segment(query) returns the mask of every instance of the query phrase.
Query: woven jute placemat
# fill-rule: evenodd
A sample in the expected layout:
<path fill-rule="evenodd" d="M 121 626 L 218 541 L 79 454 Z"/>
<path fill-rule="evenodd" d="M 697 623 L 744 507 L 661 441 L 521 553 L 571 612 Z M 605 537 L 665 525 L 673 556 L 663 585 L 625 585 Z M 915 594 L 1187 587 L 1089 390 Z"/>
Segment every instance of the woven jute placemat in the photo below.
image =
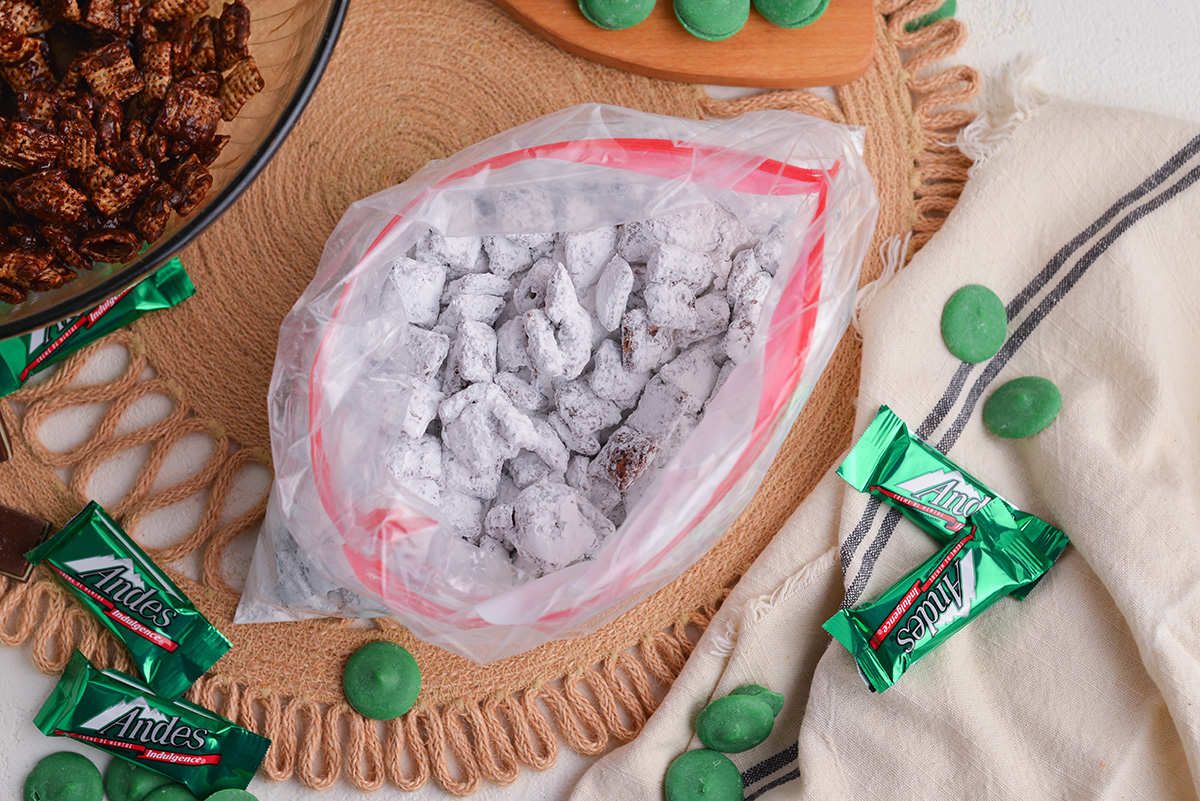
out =
<path fill-rule="evenodd" d="M 142 460 L 137 481 L 111 510 L 136 537 L 145 537 L 148 515 L 198 497 L 205 511 L 190 534 L 150 553 L 162 564 L 200 563 L 198 581 L 175 574 L 183 588 L 233 641 L 233 650 L 189 692 L 189 698 L 273 739 L 264 775 L 324 789 L 341 779 L 366 792 L 386 784 L 413 790 L 431 779 L 452 793 L 471 794 L 485 781 L 510 782 L 524 769 L 553 766 L 561 744 L 587 755 L 634 737 L 680 669 L 722 598 L 849 442 L 861 352 L 852 332 L 845 337 L 753 503 L 713 550 L 675 582 L 599 632 L 482 667 L 415 640 L 404 628 L 385 621 L 367 630 L 332 621 L 234 627 L 230 622 L 238 597 L 227 585 L 223 557 L 229 543 L 261 522 L 266 497 L 234 511 L 238 473 L 270 462 L 265 400 L 280 322 L 313 274 L 325 240 L 349 202 L 403 180 L 424 163 L 550 111 L 590 100 L 679 116 L 729 116 L 759 108 L 786 108 L 866 127 L 866 157 L 882 199 L 879 226 L 862 277 L 872 281 L 881 271 L 880 243 L 911 231 L 914 250 L 938 229 L 965 182 L 967 161 L 952 145 L 957 132 L 972 116 L 958 108 L 979 89 L 971 69 L 936 67 L 962 44 L 966 31 L 953 19 L 909 35 L 904 24 L 940 6 L 943 0 L 879 0 L 876 59 L 863 79 L 839 89 L 837 105 L 805 92 L 776 92 L 731 102 L 712 101 L 700 88 L 632 76 L 569 56 L 534 37 L 485 0 L 355 0 L 328 73 L 300 123 L 269 167 L 233 208 L 182 255 L 200 293 L 175 310 L 150 316 L 95 347 L 125 347 L 128 366 L 117 379 L 86 383 L 84 367 L 96 348 L 69 359 L 50 380 L 12 395 L 0 410 L 17 439 L 16 456 L 0 469 L 0 501 L 63 523 L 82 506 L 91 483 L 114 459 Z M 124 652 L 41 571 L 26 585 L 0 579 L 0 641 L 13 646 L 32 640 L 32 659 L 45 672 L 59 672 L 76 646 L 99 664 L 129 668 Z M 339 686 L 343 661 L 361 644 L 383 637 L 411 649 L 425 673 L 421 700 L 411 713 L 386 725 L 366 721 L 347 707 Z M 41 439 L 58 414 L 79 406 L 103 411 L 90 437 L 66 451 L 51 451 Z M 163 468 L 181 442 L 200 436 L 212 440 L 208 461 L 184 478 L 167 481 Z M 128 411 L 151 394 L 170 398 L 172 413 L 152 424 L 131 428 Z"/>

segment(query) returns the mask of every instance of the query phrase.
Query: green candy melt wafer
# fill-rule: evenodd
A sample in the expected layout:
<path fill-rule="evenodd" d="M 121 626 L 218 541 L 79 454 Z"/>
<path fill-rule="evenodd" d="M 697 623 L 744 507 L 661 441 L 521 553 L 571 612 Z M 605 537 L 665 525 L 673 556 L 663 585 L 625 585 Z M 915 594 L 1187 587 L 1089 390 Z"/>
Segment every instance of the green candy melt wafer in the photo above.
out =
<path fill-rule="evenodd" d="M 184 700 L 170 701 L 156 696 L 147 685 L 121 673 L 94 667 L 76 650 L 53 691 L 35 717 L 34 724 L 46 735 L 69 737 L 159 773 L 185 786 L 193 795 L 203 798 L 225 788 L 243 789 L 249 784 L 270 746 L 270 740 L 249 731 L 216 714 Z M 167 792 L 173 785 L 163 785 L 149 794 Z"/>
<path fill-rule="evenodd" d="M 698 749 L 683 753 L 674 759 L 667 770 L 664 783 L 665 801 L 742 801 L 744 793 L 741 775 L 734 763 L 723 754 L 707 749 Z"/>
<path fill-rule="evenodd" d="M 1053 565 L 1055 558 L 1024 536 L 1008 505 L 992 500 L 973 514 L 959 536 L 870 603 L 837 612 L 823 627 L 854 656 L 862 676 L 872 691 L 882 692 L 891 686 L 914 664 L 997 601 L 1015 590 L 1038 580 Z"/>
<path fill-rule="evenodd" d="M 175 783 L 162 786 L 150 792 L 142 801 L 200 801 L 195 794 L 191 792 L 188 788 L 180 784 Z"/>
<path fill-rule="evenodd" d="M 94 764 L 83 755 L 72 752 L 58 752 L 42 758 L 26 778 L 23 788 L 23 801 L 102 801 L 104 793 L 99 771 Z"/>
<path fill-rule="evenodd" d="M 416 702 L 421 686 L 421 673 L 415 659 L 408 650 L 393 642 L 381 640 L 363 645 L 349 659 L 343 673 L 343 688 L 350 705 L 365 717 L 378 720 L 392 720 L 408 712 Z"/>
<path fill-rule="evenodd" d="M 1000 438 L 1019 439 L 1031 436 L 1043 430 L 1053 422 L 1062 407 L 1062 397 L 1060 391 L 1050 380 L 1036 376 L 1025 376 L 1008 381 L 997 389 L 986 401 L 983 412 L 983 421 L 988 430 Z"/>
<path fill-rule="evenodd" d="M 724 753 L 738 753 L 757 746 L 767 739 L 773 727 L 775 715 L 769 702 L 760 696 L 745 694 L 731 694 L 710 702 L 697 717 L 695 727 L 698 737 L 707 748 Z"/>
<path fill-rule="evenodd" d="M 966 524 L 967 518 L 993 499 L 1009 509 L 1026 537 L 1056 559 L 1069 543 L 1067 536 L 1059 529 L 1039 517 L 1020 510 L 941 452 L 909 433 L 907 425 L 884 404 L 836 472 L 853 488 L 880 498 L 943 543 L 956 540 Z M 1035 580 L 1030 585 L 1016 589 L 1012 595 L 1020 601 L 1037 585 Z"/>
<path fill-rule="evenodd" d="M 178 697 L 227 652 L 231 644 L 205 617 L 163 571 L 145 553 L 97 503 L 91 502 L 55 535 L 26 554 L 29 563 L 42 564 L 53 575 L 127 647 L 138 671 L 157 694 L 168 699 Z"/>
<path fill-rule="evenodd" d="M 829 0 L 754 0 L 754 7 L 763 17 L 776 26 L 787 28 L 800 28 L 805 27 L 815 22 L 823 16 L 829 5 Z"/>
<path fill-rule="evenodd" d="M 1004 304 L 996 294 L 986 287 L 979 285 L 969 285 L 961 288 L 952 295 L 943 308 L 941 327 L 944 343 L 954 356 L 967 363 L 978 363 L 989 360 L 998 353 L 1006 340 L 1008 319 Z"/>
<path fill-rule="evenodd" d="M 178 258 L 174 258 L 142 281 L 100 304 L 86 313 L 54 324 L 25 335 L 0 341 L 0 398 L 18 390 L 33 376 L 84 347 L 127 325 L 149 311 L 172 307 L 194 295 L 196 290 Z"/>
<path fill-rule="evenodd" d="M 158 773 L 121 759 L 112 759 L 104 775 L 104 788 L 108 801 L 143 801 L 149 793 L 164 785 L 171 783 L 171 779 Z"/>
<path fill-rule="evenodd" d="M 706 41 L 717 41 L 729 38 L 741 30 L 748 20 L 751 6 L 750 0 L 675 0 L 674 9 L 677 19 L 687 32 L 693 36 Z"/>
<path fill-rule="evenodd" d="M 579 7 L 584 16 L 596 26 L 609 30 L 623 30 L 638 25 L 646 19 L 654 8 L 655 0 L 578 0 Z"/>

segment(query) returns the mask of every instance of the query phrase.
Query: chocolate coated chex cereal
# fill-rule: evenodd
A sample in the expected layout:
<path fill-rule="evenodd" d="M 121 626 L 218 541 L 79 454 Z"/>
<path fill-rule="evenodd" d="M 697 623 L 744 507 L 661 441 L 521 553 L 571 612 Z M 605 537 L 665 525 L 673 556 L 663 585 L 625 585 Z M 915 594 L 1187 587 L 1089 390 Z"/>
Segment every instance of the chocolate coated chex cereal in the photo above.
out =
<path fill-rule="evenodd" d="M 67 182 L 65 170 L 45 170 L 23 177 L 11 183 L 9 190 L 15 205 L 23 211 L 49 223 L 69 224 L 82 218 L 87 198 Z"/>
<path fill-rule="evenodd" d="M 208 10 L 208 0 L 157 0 L 157 2 L 147 3 L 144 15 L 145 19 L 153 22 L 172 23 L 203 13 Z"/>
<path fill-rule="evenodd" d="M 27 286 L 18 285 L 0 278 L 0 302 L 12 304 L 18 304 L 22 302 L 27 298 L 29 290 Z"/>
<path fill-rule="evenodd" d="M 92 164 L 95 160 L 95 151 L 97 136 L 95 130 L 89 122 L 82 122 L 71 120 L 59 122 L 58 126 L 63 144 L 62 151 L 63 166 L 77 170 L 83 170 Z"/>
<path fill-rule="evenodd" d="M 204 94 L 196 89 L 176 81 L 169 86 L 161 109 L 155 123 L 154 129 L 175 139 L 191 142 L 207 141 L 213 134 L 222 114 L 222 104 L 220 100 Z"/>
<path fill-rule="evenodd" d="M 62 286 L 76 278 L 77 274 L 62 264 L 56 263 L 51 263 L 29 282 L 30 289 L 41 292 L 48 291 Z"/>
<path fill-rule="evenodd" d="M 172 45 L 172 69 L 175 76 L 182 77 L 187 74 L 192 49 L 194 41 L 194 29 L 190 22 L 183 20 L 175 24 L 171 29 L 168 39 Z"/>
<path fill-rule="evenodd" d="M 92 269 L 92 263 L 78 251 L 78 239 L 76 235 L 65 229 L 50 225 L 39 226 L 38 231 L 54 251 L 56 256 L 64 263 L 76 269 Z"/>
<path fill-rule="evenodd" d="M 10 281 L 19 284 L 26 284 L 42 271 L 53 259 L 53 255 L 49 250 L 17 249 L 10 247 L 0 248 L 0 280 Z"/>
<path fill-rule="evenodd" d="M 20 62 L 0 67 L 0 76 L 14 91 L 35 90 L 50 90 L 55 88 L 56 81 L 47 61 L 44 47 L 40 46 L 29 57 Z"/>
<path fill-rule="evenodd" d="M 4 28 L 21 35 L 42 32 L 45 28 L 40 11 L 35 4 L 26 0 L 0 0 L 0 28 Z"/>
<path fill-rule="evenodd" d="M 193 29 L 193 43 L 188 65 L 189 69 L 201 72 L 205 72 L 215 70 L 217 65 L 216 46 L 218 26 L 217 20 L 209 15 L 205 15 L 195 22 Z"/>
<path fill-rule="evenodd" d="M 94 116 L 94 124 L 97 134 L 97 151 L 102 152 L 111 148 L 120 142 L 122 135 L 122 128 L 124 120 L 124 113 L 121 103 L 115 98 L 107 98 L 96 110 Z"/>
<path fill-rule="evenodd" d="M 177 83 L 195 90 L 201 94 L 215 97 L 219 91 L 222 81 L 221 75 L 216 72 L 194 72 L 184 77 L 177 78 Z"/>
<path fill-rule="evenodd" d="M 24 61 L 33 56 L 41 48 L 41 41 L 35 38 L 22 35 L 7 29 L 0 29 L 0 65 L 13 65 Z"/>
<path fill-rule="evenodd" d="M 217 41 L 217 66 L 222 71 L 232 68 L 234 64 L 250 56 L 248 41 L 250 34 L 250 12 L 241 0 L 225 4 L 220 17 Z"/>
<path fill-rule="evenodd" d="M 200 145 L 193 151 L 200 163 L 207 167 L 215 163 L 226 145 L 231 139 L 230 135 L 219 134 L 214 136 L 207 142 Z"/>
<path fill-rule="evenodd" d="M 626 491 L 653 461 L 657 448 L 657 443 L 653 438 L 627 427 L 622 427 L 613 433 L 589 467 L 589 472 L 592 476 L 606 479 L 622 491 Z"/>
<path fill-rule="evenodd" d="M 178 165 L 169 177 L 169 182 L 179 193 L 179 199 L 176 205 L 177 212 L 182 215 L 190 214 L 204 198 L 214 179 L 195 154 L 191 154 L 183 163 Z"/>
<path fill-rule="evenodd" d="M 153 175 L 118 173 L 106 164 L 98 161 L 82 172 L 82 178 L 90 199 L 94 206 L 103 214 L 110 217 L 130 206 L 154 181 Z"/>
<path fill-rule="evenodd" d="M 36 121 L 46 123 L 53 121 L 62 104 L 61 98 L 58 94 L 41 90 L 30 90 L 17 93 L 18 121 Z"/>
<path fill-rule="evenodd" d="M 127 2 L 122 3 L 117 0 L 88 0 L 86 13 L 83 20 L 83 25 L 111 33 L 127 36 L 132 32 L 133 25 L 136 21 L 136 13 L 135 6 Z"/>
<path fill-rule="evenodd" d="M 81 18 L 81 11 L 77 0 L 41 0 L 41 6 L 46 20 L 51 23 L 63 21 L 70 22 L 78 22 Z"/>
<path fill-rule="evenodd" d="M 142 46 L 139 58 L 139 67 L 143 73 L 144 85 L 141 98 L 144 103 L 156 103 L 164 98 L 172 78 L 171 53 L 173 48 L 169 42 L 149 42 Z"/>
<path fill-rule="evenodd" d="M 178 198 L 178 192 L 167 183 L 159 181 L 149 191 L 134 214 L 134 223 L 137 230 L 146 241 L 155 241 L 162 235 L 173 209 L 173 201 Z"/>
<path fill-rule="evenodd" d="M 87 235 L 80 241 L 79 250 L 85 256 L 97 262 L 104 263 L 122 263 L 131 259 L 137 254 L 140 244 L 139 237 L 130 232 L 118 229 L 95 231 Z"/>

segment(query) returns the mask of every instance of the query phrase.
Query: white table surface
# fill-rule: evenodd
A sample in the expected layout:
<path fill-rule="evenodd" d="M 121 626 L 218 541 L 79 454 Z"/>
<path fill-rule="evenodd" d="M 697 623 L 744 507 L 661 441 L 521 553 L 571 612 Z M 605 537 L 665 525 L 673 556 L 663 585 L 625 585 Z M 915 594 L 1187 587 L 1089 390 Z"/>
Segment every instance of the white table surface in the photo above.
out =
<path fill-rule="evenodd" d="M 1120 106 L 1200 121 L 1200 59 L 1193 54 L 1200 35 L 1200 4 L 1153 0 L 1135 3 L 1124 0 L 959 0 L 959 18 L 968 24 L 972 37 L 956 60 L 976 67 L 986 76 L 996 76 L 1019 55 L 1041 56 L 1038 73 L 1042 87 L 1052 94 L 1076 100 Z M 40 674 L 33 667 L 26 647 L 0 649 L 0 798 L 20 798 L 25 775 L 41 757 L 59 750 L 76 750 L 90 757 L 103 769 L 109 758 L 105 754 L 61 738 L 44 737 L 31 721 L 57 679 Z M 577 756 L 563 746 L 558 765 L 542 774 L 527 769 L 516 783 L 505 788 L 487 784 L 474 798 L 478 801 L 535 801 L 563 798 L 591 761 Z M 305 789 L 294 781 L 276 784 L 257 778 L 249 789 L 265 801 L 312 799 L 335 801 L 364 797 L 342 784 L 320 793 Z M 430 783 L 423 791 L 406 796 L 411 799 L 449 798 Z M 407 795 L 387 785 L 375 797 L 388 798 Z"/>

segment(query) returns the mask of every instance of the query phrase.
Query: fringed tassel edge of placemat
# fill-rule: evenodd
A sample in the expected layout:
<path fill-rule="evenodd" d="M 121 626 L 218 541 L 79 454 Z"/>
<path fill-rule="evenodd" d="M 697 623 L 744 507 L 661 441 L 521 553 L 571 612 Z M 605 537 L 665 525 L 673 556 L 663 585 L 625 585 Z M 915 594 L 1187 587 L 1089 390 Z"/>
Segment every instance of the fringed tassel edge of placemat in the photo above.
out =
<path fill-rule="evenodd" d="M 916 167 L 913 186 L 916 211 L 908 257 L 920 249 L 942 226 L 963 191 L 971 162 L 955 145 L 958 132 L 976 118 L 976 112 L 964 109 L 979 93 L 982 84 L 978 72 L 969 66 L 957 65 L 936 71 L 935 65 L 960 50 L 967 38 L 967 26 L 952 17 L 911 33 L 904 30 L 909 23 L 941 7 L 946 0 L 879 0 L 876 7 L 887 19 L 888 34 L 898 50 L 907 54 L 904 70 L 907 86 L 914 99 L 913 112 L 920 124 L 923 139 L 915 156 Z"/>

